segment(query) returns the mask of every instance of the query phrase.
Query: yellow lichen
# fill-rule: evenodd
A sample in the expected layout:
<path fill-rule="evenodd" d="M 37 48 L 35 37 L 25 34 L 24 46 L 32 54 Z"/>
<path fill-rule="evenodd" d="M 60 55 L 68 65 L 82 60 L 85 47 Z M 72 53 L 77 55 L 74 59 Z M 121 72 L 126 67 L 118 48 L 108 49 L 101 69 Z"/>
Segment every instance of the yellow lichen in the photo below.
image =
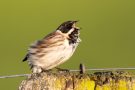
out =
<path fill-rule="evenodd" d="M 119 80 L 117 86 L 118 84 L 118 89 L 116 90 L 129 90 L 127 88 L 127 84 L 125 80 Z"/>
<path fill-rule="evenodd" d="M 74 90 L 94 90 L 95 84 L 95 82 L 94 81 L 89 79 L 90 78 L 85 78 L 80 80 L 76 83 L 77 85 Z"/>

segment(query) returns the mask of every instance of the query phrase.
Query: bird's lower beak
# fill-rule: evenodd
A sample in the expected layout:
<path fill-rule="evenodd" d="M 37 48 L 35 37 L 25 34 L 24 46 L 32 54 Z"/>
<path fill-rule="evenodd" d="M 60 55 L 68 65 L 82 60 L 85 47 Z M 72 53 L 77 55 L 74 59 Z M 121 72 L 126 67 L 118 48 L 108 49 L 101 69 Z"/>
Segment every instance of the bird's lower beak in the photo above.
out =
<path fill-rule="evenodd" d="M 74 21 L 73 28 L 78 29 L 76 30 L 80 30 L 80 27 L 77 27 L 76 24 L 78 21 Z"/>

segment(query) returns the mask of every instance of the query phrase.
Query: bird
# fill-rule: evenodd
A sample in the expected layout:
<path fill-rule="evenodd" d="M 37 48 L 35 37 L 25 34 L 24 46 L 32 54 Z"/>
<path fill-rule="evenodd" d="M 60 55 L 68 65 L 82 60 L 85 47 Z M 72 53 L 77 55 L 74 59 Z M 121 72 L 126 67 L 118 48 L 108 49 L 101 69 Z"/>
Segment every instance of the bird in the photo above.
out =
<path fill-rule="evenodd" d="M 62 64 L 70 58 L 73 54 L 81 41 L 80 36 L 80 28 L 76 26 L 76 23 L 79 21 L 71 20 L 63 23 L 56 29 L 41 39 L 37 41 L 30 45 L 30 47 L 28 49 L 27 53 L 25 57 L 22 61 L 28 61 L 29 66 L 32 71 L 32 73 L 40 73 L 47 70 L 51 70 L 51 69 L 55 68 L 61 64 Z"/>

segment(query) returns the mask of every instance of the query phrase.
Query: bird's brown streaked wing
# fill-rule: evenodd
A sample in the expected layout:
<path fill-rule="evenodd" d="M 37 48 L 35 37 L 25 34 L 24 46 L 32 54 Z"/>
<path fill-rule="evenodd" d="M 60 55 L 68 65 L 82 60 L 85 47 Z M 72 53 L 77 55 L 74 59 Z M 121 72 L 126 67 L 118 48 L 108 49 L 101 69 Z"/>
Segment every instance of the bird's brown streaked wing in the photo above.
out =
<path fill-rule="evenodd" d="M 42 53 L 42 52 L 46 53 L 51 50 L 54 50 L 49 48 L 51 48 L 55 46 L 59 46 L 60 45 L 64 43 L 62 42 L 66 39 L 65 38 L 62 34 L 58 33 L 54 32 L 56 33 L 52 33 L 48 35 L 41 40 L 38 41 L 30 46 L 29 51 L 28 53 L 33 55 L 37 55 Z"/>
<path fill-rule="evenodd" d="M 50 44 L 53 43 L 60 41 L 63 41 L 65 39 L 64 35 L 63 35 L 59 32 L 55 32 L 51 33 L 45 37 L 44 36 L 43 41 L 46 41 L 44 42 Z"/>
<path fill-rule="evenodd" d="M 41 52 L 42 52 L 44 47 L 44 51 L 45 49 L 47 53 L 47 49 L 56 45 L 60 45 L 62 42 L 60 41 L 63 41 L 65 39 L 64 36 L 59 33 L 52 33 L 48 35 L 41 40 L 39 40 L 32 44 L 28 50 L 28 54 L 26 54 L 25 58 L 22 60 L 23 62 L 28 60 L 29 56 L 32 55 L 36 55 Z"/>

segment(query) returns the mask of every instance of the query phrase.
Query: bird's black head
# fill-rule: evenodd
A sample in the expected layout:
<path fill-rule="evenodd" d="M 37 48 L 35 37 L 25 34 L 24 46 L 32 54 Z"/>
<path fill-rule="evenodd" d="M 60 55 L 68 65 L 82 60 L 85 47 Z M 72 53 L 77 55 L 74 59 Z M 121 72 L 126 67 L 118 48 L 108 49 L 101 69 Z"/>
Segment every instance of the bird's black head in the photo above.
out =
<path fill-rule="evenodd" d="M 70 37 L 68 38 L 69 40 L 69 44 L 71 44 L 76 43 L 79 37 L 80 32 L 80 28 L 79 27 L 75 27 L 77 26 L 75 25 L 77 21 L 68 21 L 63 23 L 56 29 L 58 30 L 65 34 L 66 34 Z"/>
<path fill-rule="evenodd" d="M 68 33 L 72 28 L 76 28 L 75 25 L 75 23 L 78 21 L 67 21 L 63 23 L 56 29 L 59 30 L 63 33 Z"/>

